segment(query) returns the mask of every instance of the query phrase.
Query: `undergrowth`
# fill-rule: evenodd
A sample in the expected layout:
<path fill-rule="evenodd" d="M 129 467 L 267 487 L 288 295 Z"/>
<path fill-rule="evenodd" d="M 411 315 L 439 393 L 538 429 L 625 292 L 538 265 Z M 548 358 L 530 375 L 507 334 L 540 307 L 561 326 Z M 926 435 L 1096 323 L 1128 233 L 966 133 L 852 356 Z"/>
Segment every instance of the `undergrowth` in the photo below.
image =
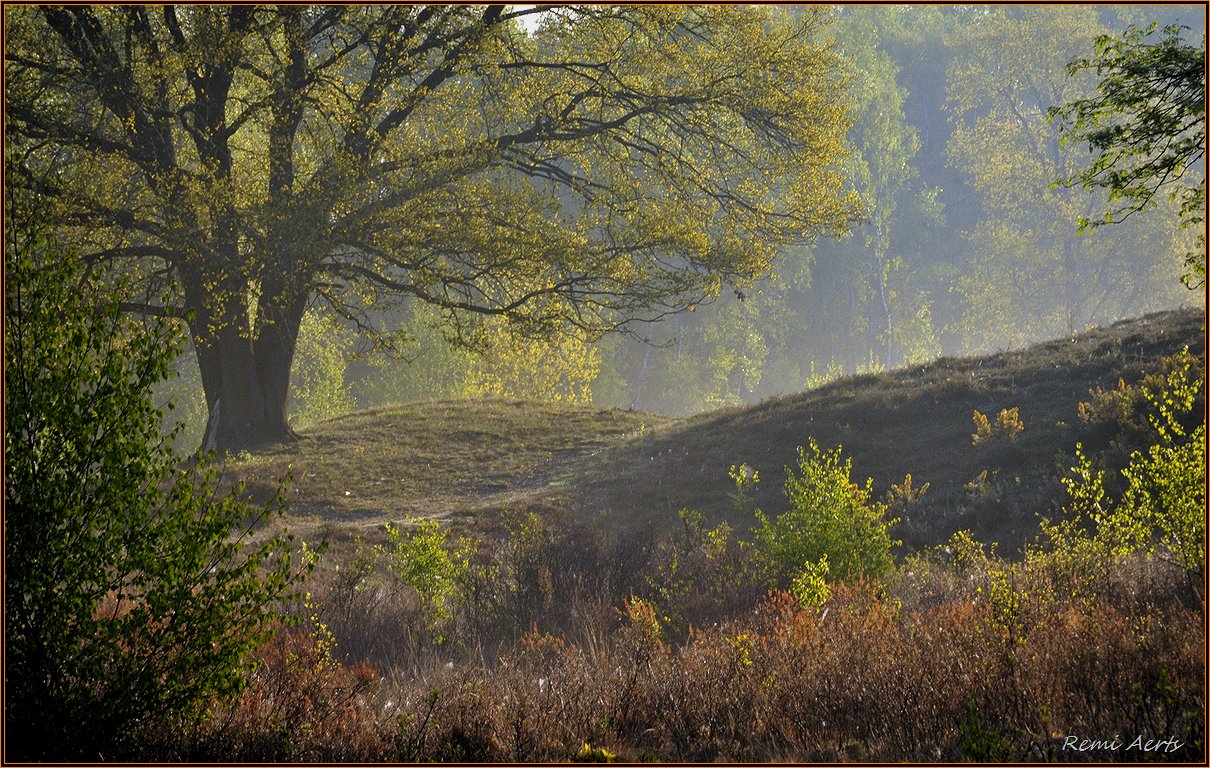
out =
<path fill-rule="evenodd" d="M 1039 534 L 1012 560 L 967 530 L 897 561 L 891 555 L 896 516 L 916 514 L 930 484 L 895 483 L 883 502 L 850 477 L 851 462 L 811 441 L 787 473 L 783 512 L 772 516 L 754 508 L 759 474 L 747 465 L 732 466 L 731 521 L 747 516 L 749 529 L 685 509 L 674 528 L 614 528 L 612 532 L 524 509 L 509 513 L 497 534 L 464 539 L 437 522 L 406 519 L 369 530 L 339 557 L 320 555 L 302 598 L 288 611 L 298 620 L 259 650 L 247 688 L 234 700 L 215 700 L 193 728 L 149 731 L 134 758 L 152 760 L 468 762 L 755 761 L 1204 761 L 1205 753 L 1204 521 L 1186 502 L 1204 498 L 1205 454 L 1190 448 L 1205 432 L 1186 417 L 1202 398 L 1193 361 L 1181 355 L 1164 361 L 1162 375 L 1118 388 L 1123 394 L 1092 393 L 1081 414 L 1133 423 L 1148 446 L 1131 449 L 1118 487 L 1078 447 L 1065 484 L 1068 499 L 1049 508 Z M 985 474 L 969 492 L 1013 497 L 1022 482 Z M 987 440 L 1011 444 L 1022 422 L 1006 410 Z"/>
<path fill-rule="evenodd" d="M 1121 563 L 1122 577 L 1101 583 L 1095 595 L 1075 591 L 1043 565 L 1006 563 L 992 556 L 964 559 L 940 550 L 912 559 L 883 586 L 868 581 L 834 585 L 824 604 L 806 607 L 789 593 L 775 590 L 725 621 L 689 627 L 682 639 L 667 636 L 652 600 L 634 598 L 587 618 L 601 633 L 588 638 L 580 625 L 539 630 L 537 623 L 491 658 L 471 652 L 429 649 L 406 673 L 367 661 L 330 658 L 313 632 L 287 630 L 264 650 L 250 688 L 234 705 L 218 706 L 198 733 L 148 744 L 147 758 L 332 761 L 566 761 L 611 755 L 623 760 L 740 761 L 1126 759 L 1199 760 L 1204 753 L 1204 635 L 1201 608 L 1179 598 L 1177 575 L 1161 561 L 1134 555 Z M 1067 736 L 1179 741 L 1179 748 L 1157 754 L 1063 749 Z"/>
<path fill-rule="evenodd" d="M 849 538 L 862 537 L 889 551 L 883 512 L 864 486 L 853 484 L 838 454 L 812 449 L 786 488 L 791 517 L 783 536 L 807 535 L 821 525 L 830 530 L 829 553 L 799 550 L 765 536 L 772 520 L 754 510 L 753 540 L 740 539 L 725 522 L 709 528 L 700 514 L 683 510 L 679 531 L 614 538 L 529 515 L 513 515 L 500 542 L 449 542 L 434 523 L 412 524 L 411 533 L 387 526 L 385 546 L 359 543 L 347 568 L 316 569 L 311 590 L 295 611 L 302 620 L 262 650 L 249 687 L 234 703 L 218 703 L 192 733 L 155 734 L 139 757 L 154 759 L 269 761 L 997 761 L 1198 761 L 1205 758 L 1205 609 L 1201 591 L 1189 585 L 1205 560 L 1179 556 L 1183 546 L 1162 523 L 1137 531 L 1134 547 L 1110 539 L 1125 519 L 1138 522 L 1136 498 L 1108 499 L 1082 457 L 1068 486 L 1070 514 L 1062 523 L 1048 523 L 1020 560 L 1008 560 L 966 531 L 900 562 L 847 571 L 833 580 L 828 565 Z M 819 516 L 807 500 L 829 490 L 848 500 L 850 518 Z M 887 505 L 909 505 L 922 493 L 906 477 Z M 735 505 L 748 504 L 749 472 L 735 471 Z M 1155 467 L 1156 455 L 1138 453 L 1136 474 Z M 1174 463 L 1178 475 L 1198 472 L 1195 465 Z"/>

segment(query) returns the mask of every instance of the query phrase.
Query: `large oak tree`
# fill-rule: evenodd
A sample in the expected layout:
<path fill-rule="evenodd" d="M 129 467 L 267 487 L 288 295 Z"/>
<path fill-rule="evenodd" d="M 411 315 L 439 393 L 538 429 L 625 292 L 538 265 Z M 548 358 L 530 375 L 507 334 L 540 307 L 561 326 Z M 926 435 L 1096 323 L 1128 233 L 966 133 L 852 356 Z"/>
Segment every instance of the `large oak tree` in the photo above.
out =
<path fill-rule="evenodd" d="M 142 294 L 127 302 L 130 310 L 187 321 L 211 414 L 207 440 L 223 451 L 291 439 L 285 405 L 300 320 L 309 302 L 322 301 L 367 332 L 399 331 L 376 326 L 382 307 L 408 297 L 440 307 L 452 336 L 473 344 L 478 317 L 505 316 L 521 332 L 538 335 L 576 332 L 588 337 L 681 310 L 765 273 L 785 244 L 841 231 L 857 212 L 835 168 L 849 124 L 841 62 L 825 36 L 828 10 L 812 8 L 794 20 L 773 9 L 733 7 L 234 7 L 9 7 L 6 11 L 6 104 L 9 178 L 35 191 L 88 263 L 136 279 Z"/>

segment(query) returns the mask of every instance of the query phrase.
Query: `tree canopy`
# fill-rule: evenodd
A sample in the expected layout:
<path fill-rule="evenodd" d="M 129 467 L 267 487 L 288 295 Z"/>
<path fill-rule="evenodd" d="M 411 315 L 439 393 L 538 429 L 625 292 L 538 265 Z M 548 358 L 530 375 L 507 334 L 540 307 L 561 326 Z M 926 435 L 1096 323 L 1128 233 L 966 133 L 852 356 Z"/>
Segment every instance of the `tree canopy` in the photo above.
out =
<path fill-rule="evenodd" d="M 290 438 L 285 402 L 301 317 L 317 301 L 384 343 L 407 329 L 380 328 L 381 309 L 405 297 L 438 307 L 451 338 L 474 346 L 484 317 L 503 317 L 523 334 L 542 337 L 572 332 L 587 338 L 688 308 L 765 274 L 784 245 L 843 231 L 859 210 L 836 169 L 849 123 L 842 64 L 823 32 L 830 11 L 814 8 L 793 16 L 768 8 L 727 7 L 515 8 L 505 7 L 16 7 L 6 10 L 8 173 L 38 194 L 89 267 L 111 269 L 138 280 L 142 295 L 127 297 L 127 310 L 187 320 L 209 409 L 208 444 L 223 450 Z M 532 34 L 517 22 L 527 14 L 541 20 Z"/>
<path fill-rule="evenodd" d="M 1096 37 L 1093 57 L 1076 57 L 1067 68 L 1072 75 L 1092 69 L 1101 78 L 1094 95 L 1051 108 L 1050 115 L 1065 126 L 1064 140 L 1087 144 L 1093 159 L 1084 169 L 1066 179 L 1066 183 L 1108 189 L 1108 208 L 1098 217 L 1081 217 L 1080 231 L 1121 220 L 1151 205 L 1155 196 L 1163 190 L 1179 201 L 1182 226 L 1199 226 L 1205 218 L 1205 174 L 1200 164 L 1205 155 L 1205 66 L 1204 35 L 1200 47 L 1187 41 L 1182 26 L 1168 25 L 1159 39 L 1152 39 L 1158 25 L 1152 24 L 1143 30 L 1132 25 L 1119 35 L 1106 34 Z M 1186 284 L 1201 285 L 1205 278 L 1204 233 L 1198 238 L 1198 250 L 1186 255 Z"/>
<path fill-rule="evenodd" d="M 1036 9 L 998 8 L 961 26 L 949 43 L 956 53 L 948 76 L 954 131 L 946 149 L 951 163 L 970 175 L 970 185 L 981 197 L 981 215 L 968 235 L 970 253 L 966 273 L 956 282 L 962 301 L 961 335 L 970 349 L 984 351 L 1006 342 L 1019 345 L 1029 340 L 1073 333 L 1111 317 L 1161 308 L 1171 292 L 1183 292 L 1178 282 L 1179 260 L 1172 257 L 1181 234 L 1169 216 L 1140 217 L 1140 227 L 1119 231 L 1114 238 L 1078 238 L 1075 223 L 1105 205 L 1105 192 L 1054 185 L 1054 180 L 1078 173 L 1086 159 L 1079 147 L 1063 142 L 1060 127 L 1048 119 L 1051 105 L 1072 103 L 1094 92 L 1096 80 L 1086 71 L 1071 77 L 1064 67 L 1094 39 L 1107 33 L 1095 8 L 1072 6 L 1044 6 Z"/>

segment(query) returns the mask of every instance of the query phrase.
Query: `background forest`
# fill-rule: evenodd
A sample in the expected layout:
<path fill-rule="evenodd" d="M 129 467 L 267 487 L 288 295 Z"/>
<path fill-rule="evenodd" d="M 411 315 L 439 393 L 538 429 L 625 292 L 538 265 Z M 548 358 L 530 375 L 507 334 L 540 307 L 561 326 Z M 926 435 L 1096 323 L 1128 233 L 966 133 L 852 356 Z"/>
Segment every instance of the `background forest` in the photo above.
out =
<path fill-rule="evenodd" d="M 367 340 L 317 296 L 304 318 L 291 386 L 291 421 L 296 428 L 359 408 L 415 399 L 494 395 L 588 403 L 677 416 L 802 390 L 847 374 L 885 370 L 934 358 L 1004 350 L 1200 300 L 1180 284 L 1182 258 L 1196 234 L 1178 226 L 1177 203 L 1164 199 L 1124 227 L 1110 227 L 1078 236 L 1075 222 L 1105 208 L 1104 192 L 1059 184 L 1088 164 L 1088 147 L 1060 142 L 1061 126 L 1047 117 L 1048 109 L 1093 94 L 1097 79 L 1090 71 L 1068 76 L 1066 63 L 1090 50 L 1094 37 L 1153 22 L 1201 28 L 1205 22 L 1186 8 L 1125 6 L 942 7 L 873 5 L 841 7 L 833 28 L 837 44 L 850 62 L 850 95 L 855 118 L 844 172 L 866 206 L 865 220 L 846 237 L 785 252 L 774 276 L 658 323 L 640 323 L 593 343 L 573 336 L 556 342 L 529 340 L 504 322 L 487 323 L 483 351 L 471 353 L 447 340 L 438 310 L 416 301 L 395 309 L 379 325 L 409 329 L 392 356 L 366 354 Z M 206 416 L 194 356 L 187 351 L 170 386 L 185 425 L 181 446 L 199 443 Z"/>

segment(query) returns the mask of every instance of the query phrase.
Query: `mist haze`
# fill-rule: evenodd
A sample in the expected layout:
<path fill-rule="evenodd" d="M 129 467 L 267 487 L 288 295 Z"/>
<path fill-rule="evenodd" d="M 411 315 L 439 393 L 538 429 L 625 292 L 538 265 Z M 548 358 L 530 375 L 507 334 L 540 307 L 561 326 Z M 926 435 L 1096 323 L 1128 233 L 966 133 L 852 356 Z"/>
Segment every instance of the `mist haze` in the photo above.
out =
<path fill-rule="evenodd" d="M 1076 219 L 1105 204 L 1104 192 L 1065 187 L 1061 182 L 1089 160 L 1086 146 L 1059 146 L 1060 126 L 1046 119 L 1047 109 L 1090 93 L 1096 80 L 1086 72 L 1074 77 L 1064 71 L 1069 60 L 1090 53 L 1095 36 L 1153 23 L 1186 25 L 1194 38 L 1204 27 L 1204 9 L 1197 6 L 1021 6 L 1017 7 L 839 6 L 828 33 L 849 67 L 848 101 L 854 123 L 847 136 L 849 156 L 838 167 L 864 205 L 863 217 L 847 235 L 784 248 L 770 275 L 749 284 L 720 286 L 716 299 L 670 317 L 626 324 L 624 335 L 535 341 L 505 323 L 487 324 L 479 354 L 446 343 L 441 312 L 412 301 L 379 316 L 380 325 L 400 331 L 394 355 L 368 354 L 369 342 L 317 301 L 304 320 L 291 390 L 292 422 L 300 426 L 344 412 L 391 402 L 490 395 L 590 403 L 681 416 L 803 390 L 845 375 L 891 369 L 933 358 L 1009 350 L 1163 309 L 1203 305 L 1203 295 L 1180 286 L 1181 255 L 1191 247 L 1195 232 L 1179 229 L 1174 204 L 1165 201 L 1125 223 L 1078 235 Z M 190 400 L 188 440 L 196 439 L 206 415 L 198 393 Z M 178 389 L 188 396 L 197 370 L 187 355 Z M 526 29 L 536 35 L 542 18 L 527 18 Z"/>

